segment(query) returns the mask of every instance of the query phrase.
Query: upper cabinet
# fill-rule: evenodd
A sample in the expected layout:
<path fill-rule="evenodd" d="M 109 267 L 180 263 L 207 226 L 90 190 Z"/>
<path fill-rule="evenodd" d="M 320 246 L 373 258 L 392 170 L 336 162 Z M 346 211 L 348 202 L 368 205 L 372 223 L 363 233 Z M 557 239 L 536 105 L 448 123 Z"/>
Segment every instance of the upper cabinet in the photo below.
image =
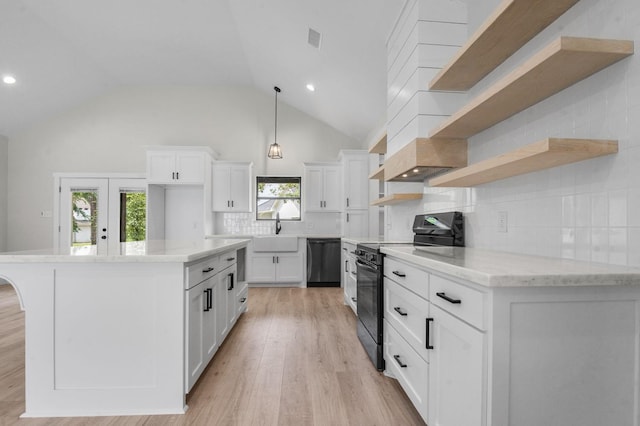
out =
<path fill-rule="evenodd" d="M 212 189 L 213 211 L 222 212 L 248 212 L 252 211 L 251 195 L 251 185 L 252 163 L 240 162 L 214 162 L 212 170 Z"/>
<path fill-rule="evenodd" d="M 149 184 L 204 184 L 206 175 L 206 169 L 208 164 L 211 160 L 210 154 L 205 150 L 199 149 L 169 149 L 148 150 L 147 155 L 147 179 Z"/>
<path fill-rule="evenodd" d="M 304 163 L 304 190 L 303 194 L 305 209 L 308 212 L 341 212 L 341 188 L 342 184 L 340 163 Z"/>
<path fill-rule="evenodd" d="M 369 154 L 363 150 L 342 150 L 340 154 L 343 169 L 344 183 L 344 208 L 348 210 L 355 209 L 368 209 L 368 184 Z"/>

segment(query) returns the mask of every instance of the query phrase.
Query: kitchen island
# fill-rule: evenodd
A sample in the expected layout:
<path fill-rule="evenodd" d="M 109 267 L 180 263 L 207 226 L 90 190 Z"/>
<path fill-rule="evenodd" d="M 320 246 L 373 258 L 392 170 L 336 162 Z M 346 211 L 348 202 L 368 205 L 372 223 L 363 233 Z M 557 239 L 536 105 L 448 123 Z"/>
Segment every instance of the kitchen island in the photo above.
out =
<path fill-rule="evenodd" d="M 231 239 L 194 241 L 154 241 L 122 244 L 119 255 L 74 255 L 54 250 L 40 250 L 0 254 L 0 276 L 14 286 L 25 314 L 25 417 L 84 416 L 185 413 L 185 395 L 211 358 L 243 309 L 246 309 L 246 289 L 235 275 L 236 268 L 244 269 L 244 261 L 237 261 L 237 254 L 243 255 L 249 240 Z M 204 348 L 202 340 L 208 323 L 214 325 L 214 344 Z M 215 312 L 210 320 L 203 311 Z M 235 298 L 242 301 L 238 307 Z"/>
<path fill-rule="evenodd" d="M 627 267 L 469 248 L 440 247 L 387 246 L 381 249 L 386 256 L 384 262 L 384 300 L 386 373 L 397 379 L 427 423 L 433 425 L 497 426 L 502 425 L 536 426 L 541 425 L 637 425 L 640 420 L 640 270 Z"/>

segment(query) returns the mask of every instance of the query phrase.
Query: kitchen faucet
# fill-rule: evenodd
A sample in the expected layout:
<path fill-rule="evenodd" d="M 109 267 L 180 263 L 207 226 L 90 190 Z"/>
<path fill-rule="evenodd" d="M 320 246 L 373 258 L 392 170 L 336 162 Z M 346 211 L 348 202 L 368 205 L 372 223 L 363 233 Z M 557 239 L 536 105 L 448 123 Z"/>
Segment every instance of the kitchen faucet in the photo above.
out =
<path fill-rule="evenodd" d="M 275 229 L 275 233 L 277 236 L 280 232 L 282 227 L 280 223 L 279 211 L 278 213 L 277 211 L 276 216 Z"/>

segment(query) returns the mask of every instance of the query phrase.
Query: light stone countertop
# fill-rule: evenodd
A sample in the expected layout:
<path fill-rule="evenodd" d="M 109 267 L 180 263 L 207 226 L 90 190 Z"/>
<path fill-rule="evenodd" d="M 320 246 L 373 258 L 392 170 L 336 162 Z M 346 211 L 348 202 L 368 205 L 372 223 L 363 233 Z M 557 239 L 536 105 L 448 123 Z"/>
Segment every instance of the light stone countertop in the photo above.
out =
<path fill-rule="evenodd" d="M 407 244 L 406 246 L 389 246 L 380 248 L 383 253 L 432 270 L 488 287 L 520 287 L 583 286 L 640 285 L 640 269 L 606 264 L 495 251 L 482 249 L 455 247 L 415 247 Z"/>
<path fill-rule="evenodd" d="M 140 262 L 181 262 L 186 263 L 196 261 L 209 256 L 244 247 L 249 243 L 250 239 L 204 239 L 189 241 L 157 240 L 139 242 L 121 243 L 120 248 L 120 253 L 115 254 L 97 255 L 93 251 L 80 248 L 71 253 L 58 249 L 47 249 L 0 253 L 0 264 L 15 263 L 77 263 Z"/>

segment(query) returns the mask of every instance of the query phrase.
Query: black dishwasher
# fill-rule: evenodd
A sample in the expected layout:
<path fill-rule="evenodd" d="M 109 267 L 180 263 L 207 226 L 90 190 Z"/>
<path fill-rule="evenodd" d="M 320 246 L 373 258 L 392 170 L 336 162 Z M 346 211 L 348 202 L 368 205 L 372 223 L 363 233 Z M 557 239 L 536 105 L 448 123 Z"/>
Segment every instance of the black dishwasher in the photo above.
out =
<path fill-rule="evenodd" d="M 340 287 L 341 263 L 340 238 L 307 238 L 307 287 Z"/>

